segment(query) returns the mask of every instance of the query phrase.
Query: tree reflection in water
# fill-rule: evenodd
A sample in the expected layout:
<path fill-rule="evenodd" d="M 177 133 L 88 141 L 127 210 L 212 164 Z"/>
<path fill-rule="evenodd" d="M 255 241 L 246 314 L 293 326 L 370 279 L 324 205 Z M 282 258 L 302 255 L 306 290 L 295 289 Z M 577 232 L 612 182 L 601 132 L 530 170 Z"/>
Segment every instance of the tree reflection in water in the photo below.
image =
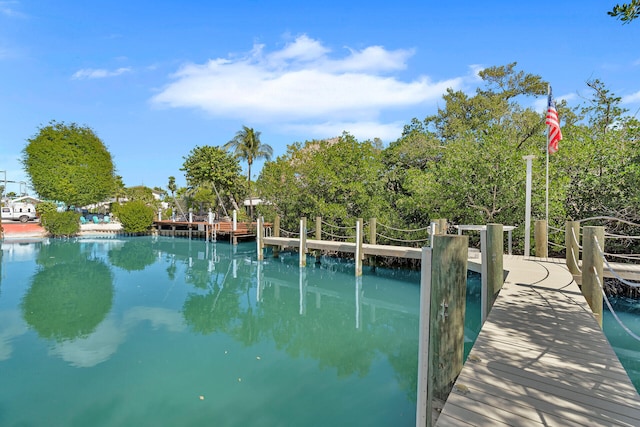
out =
<path fill-rule="evenodd" d="M 155 258 L 152 246 L 151 246 L 148 241 L 132 240 L 128 240 L 123 246 L 110 249 L 108 253 L 108 257 L 111 264 L 128 271 L 141 271 L 155 262 Z"/>
<path fill-rule="evenodd" d="M 114 294 L 112 273 L 107 265 L 99 259 L 92 259 L 90 253 L 83 252 L 77 243 L 54 240 L 51 244 L 42 246 L 36 260 L 40 267 L 33 277 L 30 286 L 21 303 L 22 315 L 27 324 L 43 338 L 59 341 L 71 340 L 91 334 L 111 310 Z"/>

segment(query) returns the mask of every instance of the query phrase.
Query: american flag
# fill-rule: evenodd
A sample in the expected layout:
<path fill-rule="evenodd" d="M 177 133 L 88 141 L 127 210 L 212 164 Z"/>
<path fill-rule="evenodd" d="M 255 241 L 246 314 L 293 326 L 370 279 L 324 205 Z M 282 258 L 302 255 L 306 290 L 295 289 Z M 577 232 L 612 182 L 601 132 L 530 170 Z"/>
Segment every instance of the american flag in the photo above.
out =
<path fill-rule="evenodd" d="M 548 152 L 551 154 L 558 152 L 558 144 L 562 137 L 558 116 L 555 104 L 554 100 L 553 102 L 551 91 L 550 90 L 548 98 L 548 106 L 545 123 L 548 125 Z"/>

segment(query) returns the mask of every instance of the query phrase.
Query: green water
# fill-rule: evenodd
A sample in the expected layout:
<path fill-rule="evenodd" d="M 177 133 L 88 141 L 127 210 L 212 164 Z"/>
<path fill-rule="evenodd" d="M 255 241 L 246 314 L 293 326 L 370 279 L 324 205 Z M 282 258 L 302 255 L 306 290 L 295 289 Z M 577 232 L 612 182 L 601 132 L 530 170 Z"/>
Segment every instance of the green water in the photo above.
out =
<path fill-rule="evenodd" d="M 603 328 L 604 332 L 635 387 L 640 393 L 640 342 L 626 331 L 614 317 L 605 305 L 603 311 Z M 614 310 L 618 316 L 622 324 L 634 334 L 640 337 L 640 301 L 623 298 L 611 298 L 610 301 Z"/>
<path fill-rule="evenodd" d="M 299 269 L 296 254 L 257 263 L 253 242 L 234 246 L 181 239 L 141 237 L 28 243 L 3 242 L 0 278 L 0 426 L 415 426 L 415 410 L 418 342 L 419 273 L 379 269 L 354 279 L 352 263 L 328 260 Z M 478 332 L 479 318 L 477 307 L 469 306 L 465 334 L 467 351 Z M 479 280 L 469 280 L 468 299 L 479 299 Z"/>

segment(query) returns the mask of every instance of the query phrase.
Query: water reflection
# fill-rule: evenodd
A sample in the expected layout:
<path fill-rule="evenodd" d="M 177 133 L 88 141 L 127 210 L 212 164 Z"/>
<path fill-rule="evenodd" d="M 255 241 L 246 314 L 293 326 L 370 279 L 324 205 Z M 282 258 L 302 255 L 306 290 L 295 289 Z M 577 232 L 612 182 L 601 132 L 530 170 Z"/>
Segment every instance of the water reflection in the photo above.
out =
<path fill-rule="evenodd" d="M 148 321 L 154 330 L 161 328 L 172 333 L 190 331 L 199 335 L 224 334 L 244 346 L 265 345 L 272 346 L 292 358 L 315 361 L 320 368 L 330 368 L 341 378 L 352 376 L 362 377 L 371 373 L 377 361 L 387 359 L 405 393 L 414 400 L 417 361 L 418 305 L 413 284 L 411 291 L 398 293 L 386 284 L 378 286 L 375 277 L 353 278 L 351 263 L 325 259 L 323 264 L 300 269 L 294 256 L 257 262 L 253 245 L 236 247 L 166 239 L 141 238 L 116 242 L 73 243 L 56 241 L 41 247 L 35 259 L 39 266 L 20 305 L 25 322 L 41 337 L 53 341 L 48 353 L 76 367 L 91 367 L 110 359 L 126 341 L 136 325 Z M 141 297 L 143 301 L 166 300 L 173 308 L 132 304 L 110 314 L 114 298 L 114 276 L 130 299 Z M 24 333 L 24 328 L 0 329 L 0 356 L 10 357 L 12 337 Z M 118 269 L 111 270 L 105 261 L 128 272 L 143 272 L 141 276 L 118 276 Z M 148 277 L 153 286 L 141 285 L 140 277 Z M 128 285 L 128 277 L 136 281 L 136 286 Z M 174 287 L 172 299 L 166 298 Z"/>
<path fill-rule="evenodd" d="M 32 278 L 30 287 L 22 301 L 21 307 L 24 320 L 43 338 L 59 341 L 70 340 L 91 334 L 109 312 L 112 306 L 114 292 L 113 285 L 113 276 L 108 266 L 101 260 L 84 258 L 81 263 L 76 259 L 83 256 L 75 244 L 54 243 L 42 248 L 37 259 L 38 263 L 43 265 Z M 63 246 L 69 246 L 66 251 L 61 250 Z"/>
<path fill-rule="evenodd" d="M 130 240 L 120 247 L 115 247 L 109 250 L 108 257 L 111 264 L 128 271 L 141 271 L 152 264 L 156 261 L 153 249 L 148 241 Z"/>
<path fill-rule="evenodd" d="M 345 284 L 339 268 L 316 269 L 300 268 L 295 265 L 277 261 L 254 262 L 241 256 L 217 262 L 214 282 L 189 294 L 183 306 L 182 312 L 189 329 L 202 334 L 225 332 L 247 346 L 263 341 L 273 341 L 277 348 L 296 358 L 312 358 L 317 360 L 321 368 L 333 367 L 341 378 L 352 375 L 363 376 L 368 374 L 376 357 L 385 354 L 396 370 L 410 397 L 415 395 L 415 379 L 417 360 L 418 307 L 416 299 L 399 301 L 376 299 L 382 291 L 373 287 L 369 297 L 361 277 L 352 279 L 352 285 Z"/>
<path fill-rule="evenodd" d="M 0 312 L 0 361 L 7 360 L 12 356 L 13 350 L 12 340 L 15 338 L 20 336 L 27 332 L 27 328 L 21 318 L 19 311 L 13 309 L 12 311 Z"/>

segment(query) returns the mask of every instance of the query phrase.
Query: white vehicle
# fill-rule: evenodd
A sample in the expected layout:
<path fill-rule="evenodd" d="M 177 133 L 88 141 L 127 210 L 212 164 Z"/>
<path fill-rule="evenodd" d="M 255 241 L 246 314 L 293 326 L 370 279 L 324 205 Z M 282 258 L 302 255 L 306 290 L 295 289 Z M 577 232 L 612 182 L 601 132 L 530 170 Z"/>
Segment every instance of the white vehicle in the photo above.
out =
<path fill-rule="evenodd" d="M 25 223 L 31 220 L 36 220 L 36 209 L 34 204 L 28 203 L 14 203 L 6 206 L 2 206 L 1 211 L 1 220 L 14 220 L 18 221 Z"/>

